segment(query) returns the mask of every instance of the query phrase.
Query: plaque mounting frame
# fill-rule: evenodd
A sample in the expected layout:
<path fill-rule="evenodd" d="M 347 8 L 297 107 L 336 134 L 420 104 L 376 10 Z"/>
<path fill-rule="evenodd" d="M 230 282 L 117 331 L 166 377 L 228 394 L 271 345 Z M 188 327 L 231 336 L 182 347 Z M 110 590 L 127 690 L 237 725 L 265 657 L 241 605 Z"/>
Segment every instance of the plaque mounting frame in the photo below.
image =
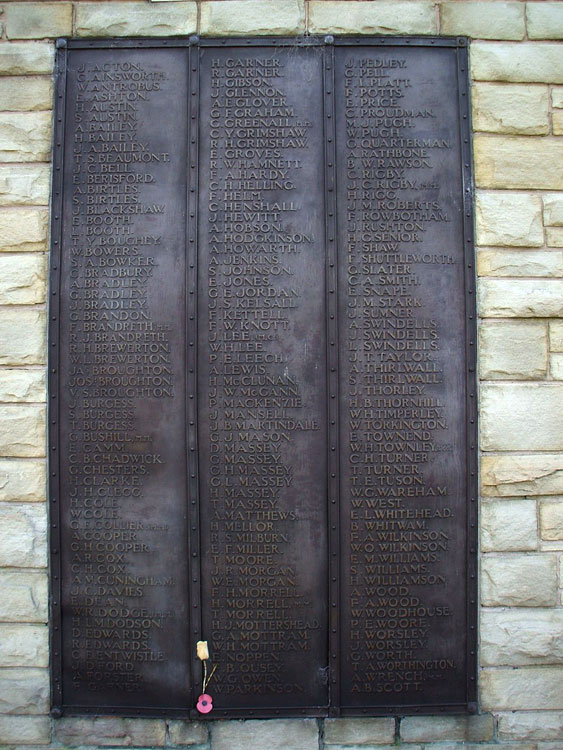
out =
<path fill-rule="evenodd" d="M 201 38 L 177 39 L 57 40 L 55 127 L 53 141 L 52 213 L 48 351 L 49 411 L 48 461 L 49 465 L 50 634 L 52 669 L 52 716 L 57 718 L 65 714 L 97 714 L 101 708 L 64 703 L 61 681 L 64 654 L 62 648 L 62 588 L 61 549 L 60 462 L 60 311 L 61 257 L 63 241 L 62 217 L 64 200 L 63 159 L 68 50 L 105 49 L 162 49 L 187 48 L 188 88 L 186 92 L 190 132 L 188 147 L 186 224 L 187 258 L 186 270 L 187 372 L 186 429 L 189 450 L 186 495 L 188 500 L 190 561 L 189 578 L 190 623 L 188 636 L 193 644 L 201 635 L 201 597 L 199 515 L 199 476 L 197 402 L 197 288 L 199 113 L 199 48 L 319 47 L 323 55 L 323 125 L 326 270 L 327 338 L 326 366 L 328 434 L 327 438 L 329 555 L 327 590 L 329 603 L 329 705 L 305 708 L 217 708 L 205 718 L 191 708 L 103 706 L 102 712 L 127 716 L 189 716 L 194 719 L 235 718 L 272 718 L 290 716 L 354 716 L 477 712 L 476 660 L 477 646 L 476 616 L 477 606 L 477 415 L 475 277 L 473 253 L 473 192 L 468 71 L 468 40 L 463 37 L 325 37 L 280 38 L 265 37 L 221 39 Z M 399 47 L 452 48 L 456 49 L 463 194 L 463 229 L 465 268 L 466 453 L 467 489 L 466 631 L 467 699 L 465 703 L 414 706 L 392 705 L 381 708 L 339 708 L 340 656 L 345 645 L 339 634 L 340 554 L 339 499 L 340 488 L 338 410 L 339 376 L 337 290 L 336 176 L 334 48 L 353 47 Z M 192 661 L 194 706 L 201 678 L 201 665 L 194 652 Z"/>

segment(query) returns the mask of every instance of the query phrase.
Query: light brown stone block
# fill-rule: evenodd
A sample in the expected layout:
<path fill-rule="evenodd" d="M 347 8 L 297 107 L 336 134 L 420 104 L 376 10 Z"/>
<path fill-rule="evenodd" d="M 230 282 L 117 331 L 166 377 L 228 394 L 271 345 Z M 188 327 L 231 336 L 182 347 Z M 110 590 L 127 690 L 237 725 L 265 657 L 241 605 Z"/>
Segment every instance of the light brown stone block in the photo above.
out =
<path fill-rule="evenodd" d="M 454 3 L 450 2 L 442 3 L 441 7 L 441 34 L 452 35 L 462 35 L 482 39 L 517 40 L 523 39 L 525 31 L 524 10 L 523 4 L 519 2 L 467 2 L 459 1 Z"/>
<path fill-rule="evenodd" d="M 0 504 L 0 567 L 42 568 L 47 566 L 47 521 L 45 504 L 35 503 L 18 504 L 14 503 Z"/>
<path fill-rule="evenodd" d="M 546 454 L 483 456 L 481 462 L 481 475 L 482 495 L 496 497 L 507 497 L 553 495 L 563 493 L 563 457 L 560 453 Z"/>
<path fill-rule="evenodd" d="M 0 628 L 0 667 L 48 667 L 49 663 L 48 642 L 48 629 L 45 625 L 29 624 L 17 624 L 1 623 Z"/>
<path fill-rule="evenodd" d="M 552 89 L 552 108 L 563 108 L 563 87 L 554 86 Z"/>
<path fill-rule="evenodd" d="M 6 208 L 0 210 L 0 252 L 18 252 L 45 251 L 47 247 L 48 219 L 48 210 L 41 208 Z"/>
<path fill-rule="evenodd" d="M 38 716 L 12 716 L 6 715 L 0 717 L 0 744 L 14 744 L 22 746 L 29 745 L 45 745 L 50 743 L 50 719 L 46 716 L 42 717 Z"/>
<path fill-rule="evenodd" d="M 536 511 L 536 501 L 526 499 L 512 499 L 495 501 L 482 504 L 481 513 L 481 548 L 482 552 L 501 551 L 523 551 L 536 550 L 538 546 L 538 537 Z"/>
<path fill-rule="evenodd" d="M 72 32 L 72 4 L 68 2 L 10 2 L 5 5 L 4 10 L 6 29 L 6 35 L 8 39 L 31 39 L 54 38 L 61 36 L 70 36 Z"/>
<path fill-rule="evenodd" d="M 40 457 L 45 455 L 45 421 L 46 415 L 44 406 L 16 405 L 0 405 L 0 456 L 15 457 Z"/>
<path fill-rule="evenodd" d="M 563 317 L 563 281 L 559 279 L 532 280 L 520 279 L 514 280 L 490 278 L 482 278 L 479 285 L 479 313 L 481 317 Z"/>
<path fill-rule="evenodd" d="M 557 136 L 563 135 L 563 112 L 555 111 L 552 114 L 552 122 L 553 134 Z"/>
<path fill-rule="evenodd" d="M 563 227 L 549 227 L 549 225 L 546 229 L 546 243 L 548 247 L 563 247 Z"/>
<path fill-rule="evenodd" d="M 46 316 L 44 310 L 9 308 L 5 308 L 0 311 L 0 364 L 10 366 L 43 364 L 46 359 L 46 347 L 45 343 L 46 331 Z"/>
<path fill-rule="evenodd" d="M 44 77 L 0 76 L 0 110 L 8 110 L 27 111 L 50 110 L 53 106 L 53 83 L 51 77 Z"/>
<path fill-rule="evenodd" d="M 557 139 L 511 136 L 477 135 L 474 140 L 475 170 L 476 185 L 484 188 L 511 189 L 542 189 L 559 190 L 563 188 L 563 171 L 559 168 L 563 160 L 563 139 Z"/>
<path fill-rule="evenodd" d="M 44 502 L 46 498 L 46 468 L 44 460 L 26 459 L 0 459 L 0 501 L 8 502 Z"/>
<path fill-rule="evenodd" d="M 49 161 L 51 150 L 51 112 L 0 112 L 0 160 L 7 162 L 34 162 Z"/>
<path fill-rule="evenodd" d="M 476 223 L 477 243 L 481 245 L 538 247 L 543 245 L 542 206 L 539 196 L 533 194 L 502 192 L 479 191 L 476 197 Z"/>
<path fill-rule="evenodd" d="M 557 572 L 555 556 L 547 554 L 527 554 L 511 553 L 497 556 L 487 555 L 482 559 L 481 594 L 481 601 L 484 606 L 535 607 L 555 606 L 557 602 Z"/>
<path fill-rule="evenodd" d="M 19 623 L 29 622 L 42 623 L 47 623 L 48 599 L 47 573 L 42 571 L 8 570 L 0 570 L 0 587 L 2 591 L 2 597 L 0 597 L 0 621 L 4 622 Z"/>
<path fill-rule="evenodd" d="M 563 610 L 531 608 L 499 609 L 490 609 L 484 608 L 481 612 L 480 636 L 481 640 L 481 666 L 519 666 L 563 663 L 563 642 L 560 636 L 563 625 Z"/>
<path fill-rule="evenodd" d="M 563 321 L 550 321 L 549 326 L 550 346 L 550 350 L 556 352 L 563 352 Z"/>
<path fill-rule="evenodd" d="M 314 719 L 277 719 L 266 721 L 253 720 L 244 722 L 236 721 L 216 722 L 213 727 L 213 750 L 247 750 L 252 747 L 263 748 L 270 750 L 318 750 L 318 734 L 317 725 Z"/>
<path fill-rule="evenodd" d="M 46 372 L 42 369 L 4 368 L 0 368 L 0 402 L 9 403 L 34 402 L 46 402 Z"/>
<path fill-rule="evenodd" d="M 0 75 L 13 75 L 48 74 L 52 72 L 54 65 L 54 45 L 50 43 L 36 42 L 0 42 Z"/>
<path fill-rule="evenodd" d="M 17 255 L 8 254 L 4 255 L 0 254 L 0 305 L 31 305 L 45 302 L 47 281 L 46 255 L 37 253 Z"/>
<path fill-rule="evenodd" d="M 472 78 L 479 81 L 499 81 L 533 83 L 563 83 L 563 58 L 558 43 L 540 42 L 490 42 L 484 41 L 472 43 L 470 56 Z"/>
<path fill-rule="evenodd" d="M 0 165 L 0 206 L 48 205 L 49 199 L 50 167 L 46 164 L 11 164 L 9 165 Z"/>
<path fill-rule="evenodd" d="M 501 713 L 498 717 L 498 736 L 501 741 L 526 740 L 556 740 L 563 736 L 563 711 L 524 711 L 522 712 L 515 712 Z"/>
<path fill-rule="evenodd" d="M 563 277 L 563 252 L 550 252 L 518 250 L 508 250 L 496 248 L 484 248 L 477 251 L 477 272 L 479 276 L 508 277 Z"/>
<path fill-rule="evenodd" d="M 209 36 L 244 35 L 249 34 L 266 35 L 296 34 L 305 32 L 305 19 L 304 0 L 278 0 L 274 3 L 270 0 L 231 0 L 227 3 L 220 1 L 202 2 L 201 7 L 200 30 L 203 35 Z"/>
<path fill-rule="evenodd" d="M 25 668 L 1 668 L 0 673 L 0 712 L 4 714 L 17 714 L 21 715 L 46 713 L 49 709 L 49 673 L 47 669 Z"/>
<path fill-rule="evenodd" d="M 563 39 L 563 5 L 559 2 L 529 2 L 526 5 L 527 25 L 528 39 Z"/>
<path fill-rule="evenodd" d="M 479 331 L 479 365 L 481 379 L 537 379 L 545 376 L 547 371 L 548 343 L 547 326 L 544 322 L 534 321 L 503 322 L 495 321 L 483 321 Z"/>
<path fill-rule="evenodd" d="M 563 353 L 551 353 L 549 361 L 549 367 L 550 375 L 553 380 L 563 380 Z"/>
<path fill-rule="evenodd" d="M 187 746 L 196 745 L 203 745 L 207 743 L 208 739 L 208 725 L 204 724 L 206 723 L 180 720 L 169 720 L 168 727 L 170 744 L 175 745 Z M 167 1 L 165 0 L 156 0 L 159 1 Z"/>
<path fill-rule="evenodd" d="M 431 742 L 448 741 L 481 742 L 493 739 L 494 724 L 493 717 L 488 714 L 471 716 L 412 716 L 401 719 L 400 728 L 400 737 L 403 742 Z"/>
<path fill-rule="evenodd" d="M 481 700 L 483 709 L 492 711 L 525 710 L 529 711 L 551 709 L 555 710 L 563 708 L 563 692 L 561 684 L 561 671 L 560 667 L 533 666 L 516 669 L 512 668 L 487 668 L 482 671 L 480 680 L 481 688 Z"/>
<path fill-rule="evenodd" d="M 473 126 L 475 131 L 481 131 L 495 133 L 537 135 L 549 133 L 548 96 L 548 86 L 516 84 L 476 83 L 472 89 Z"/>
<path fill-rule="evenodd" d="M 559 383 L 487 383 L 482 386 L 480 403 L 481 423 L 481 448 L 486 451 L 523 451 L 536 450 L 551 451 L 563 449 L 563 431 L 561 425 L 563 406 L 563 384 Z"/>
<path fill-rule="evenodd" d="M 84 744 L 84 738 L 88 736 L 88 742 L 93 745 L 106 746 L 139 746 L 143 747 L 160 746 L 165 745 L 165 721 L 157 719 L 132 719 L 112 717 L 79 718 L 69 717 L 56 722 L 54 732 L 57 741 L 69 746 L 75 746 Z"/>
<path fill-rule="evenodd" d="M 197 23 L 197 3 L 182 1 L 156 5 L 139 2 L 113 2 L 109 3 L 83 2 L 77 3 L 75 7 L 75 31 L 78 36 L 87 37 L 162 36 L 188 35 L 196 31 Z"/>
<path fill-rule="evenodd" d="M 542 539 L 549 541 L 559 541 L 563 540 L 563 500 L 557 501 L 545 501 L 540 503 L 540 530 Z"/>
<path fill-rule="evenodd" d="M 543 221 L 546 226 L 563 226 L 563 193 L 548 193 L 543 196 Z"/>
<path fill-rule="evenodd" d="M 324 725 L 324 743 L 328 746 L 344 744 L 371 745 L 393 744 L 395 732 L 395 722 L 393 718 L 337 718 L 335 719 L 326 719 Z"/>
<path fill-rule="evenodd" d="M 436 19 L 432 2 L 404 2 L 400 0 L 393 2 L 383 0 L 367 3 L 355 0 L 347 0 L 344 6 L 342 2 L 330 0 L 313 0 L 309 4 L 309 32 L 314 33 L 344 34 L 348 33 L 365 34 L 436 34 Z"/>

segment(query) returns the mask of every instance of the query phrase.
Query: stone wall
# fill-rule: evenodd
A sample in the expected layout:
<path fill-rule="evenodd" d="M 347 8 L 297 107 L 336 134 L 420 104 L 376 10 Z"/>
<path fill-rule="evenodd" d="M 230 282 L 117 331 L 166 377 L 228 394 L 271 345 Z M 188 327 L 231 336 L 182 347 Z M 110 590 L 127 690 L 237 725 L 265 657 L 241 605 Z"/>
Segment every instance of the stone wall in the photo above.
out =
<path fill-rule="evenodd" d="M 563 2 L 536 1 L 269 0 L 62 2 L 0 2 L 0 591 L 0 744 L 12 747 L 49 746 L 201 747 L 216 750 L 306 750 L 400 746 L 405 748 L 563 750 L 563 615 L 561 587 L 563 576 L 563 47 Z M 54 46 L 55 36 L 147 36 L 186 35 L 197 32 L 203 35 L 336 33 L 466 35 L 472 37 L 471 58 L 477 216 L 480 373 L 481 520 L 480 715 L 469 717 L 408 717 L 401 719 L 226 721 L 209 725 L 171 720 L 49 718 L 47 611 L 45 387 L 46 339 L 46 275 Z"/>

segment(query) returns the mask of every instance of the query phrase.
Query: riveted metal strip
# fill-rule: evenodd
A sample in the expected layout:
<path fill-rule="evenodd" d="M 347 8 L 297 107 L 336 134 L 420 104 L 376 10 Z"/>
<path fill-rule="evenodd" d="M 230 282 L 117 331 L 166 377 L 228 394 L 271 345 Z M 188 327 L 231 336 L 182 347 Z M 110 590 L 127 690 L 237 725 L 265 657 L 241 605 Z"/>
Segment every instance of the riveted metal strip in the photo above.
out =
<path fill-rule="evenodd" d="M 188 103 L 187 226 L 187 281 L 186 285 L 187 389 L 186 401 L 188 490 L 189 553 L 190 607 L 189 617 L 190 641 L 193 649 L 192 668 L 193 703 L 195 703 L 201 683 L 201 664 L 196 653 L 196 642 L 202 638 L 201 601 L 201 572 L 200 537 L 197 415 L 198 411 L 197 366 L 198 317 L 197 310 L 197 274 L 199 135 L 199 64 L 200 50 L 198 37 L 193 35 L 190 39 L 188 62 L 189 67 L 188 82 Z"/>
<path fill-rule="evenodd" d="M 53 139 L 53 167 L 51 189 L 51 247 L 48 310 L 49 321 L 48 344 L 48 450 L 49 494 L 49 542 L 51 578 L 50 585 L 50 648 L 52 668 L 51 676 L 52 716 L 61 717 L 63 700 L 62 689 L 61 573 L 60 499 L 59 412 L 59 391 L 60 387 L 59 372 L 60 287 L 62 230 L 64 141 L 66 93 L 67 47 L 65 39 L 59 39 L 56 44 L 55 97 Z"/>
<path fill-rule="evenodd" d="M 477 407 L 476 352 L 477 346 L 475 257 L 474 242 L 474 187 L 473 183 L 468 65 L 468 41 L 464 36 L 457 39 L 457 66 L 463 200 L 463 229 L 466 301 L 465 319 L 466 331 L 466 440 L 467 447 L 466 462 L 467 492 L 467 556 L 466 573 L 467 617 L 467 699 L 469 712 L 477 712 L 477 676 L 476 672 L 477 632 L 477 500 L 478 491 L 477 470 Z"/>

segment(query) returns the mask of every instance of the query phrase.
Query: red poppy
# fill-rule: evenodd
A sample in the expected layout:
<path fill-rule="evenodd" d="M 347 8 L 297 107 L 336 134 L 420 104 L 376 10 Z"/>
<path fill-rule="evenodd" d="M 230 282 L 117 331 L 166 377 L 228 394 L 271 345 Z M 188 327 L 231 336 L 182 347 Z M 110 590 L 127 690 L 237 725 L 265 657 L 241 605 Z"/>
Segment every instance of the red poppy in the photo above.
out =
<path fill-rule="evenodd" d="M 209 694 L 203 693 L 205 694 L 200 695 L 196 707 L 199 713 L 205 714 L 209 713 L 213 709 L 212 698 Z"/>

